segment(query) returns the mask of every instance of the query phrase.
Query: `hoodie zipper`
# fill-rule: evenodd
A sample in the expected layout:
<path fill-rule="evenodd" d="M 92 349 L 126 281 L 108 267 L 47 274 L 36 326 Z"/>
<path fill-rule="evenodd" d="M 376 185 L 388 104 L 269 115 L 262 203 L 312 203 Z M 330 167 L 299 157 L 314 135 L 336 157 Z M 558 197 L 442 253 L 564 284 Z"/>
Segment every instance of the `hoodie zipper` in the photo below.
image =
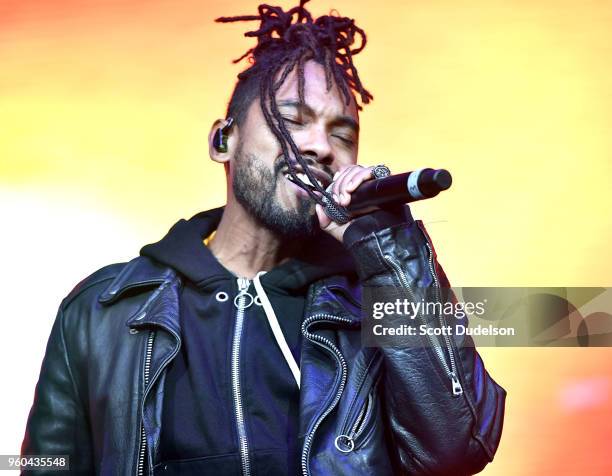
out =
<path fill-rule="evenodd" d="M 137 469 L 138 476 L 144 476 L 144 461 L 147 443 L 146 442 L 146 435 L 144 425 L 144 402 L 146 395 L 143 398 L 143 403 L 142 407 L 143 413 L 140 426 L 140 444 Z M 150 331 L 148 337 L 146 347 L 144 367 L 144 389 L 146 390 L 149 380 L 150 368 L 155 331 Z"/>
<path fill-rule="evenodd" d="M 245 311 L 253 302 L 254 298 L 247 291 L 250 285 L 250 280 L 246 278 L 238 278 L 237 282 L 239 291 L 234 300 L 234 304 L 237 309 L 232 346 L 231 357 L 231 377 L 237 430 L 239 441 L 239 450 L 241 459 L 242 471 L 244 476 L 249 476 L 251 472 L 250 468 L 249 453 L 242 401 L 240 377 L 240 351 L 243 329 Z"/>
<path fill-rule="evenodd" d="M 309 476 L 309 472 L 308 461 L 315 432 L 325 418 L 335 407 L 340 399 L 346 384 L 347 374 L 347 364 L 345 358 L 337 347 L 328 339 L 322 336 L 309 332 L 308 327 L 316 321 L 322 322 L 326 321 L 330 322 L 351 323 L 349 319 L 344 318 L 327 314 L 316 314 L 306 319 L 302 325 L 302 334 L 310 341 L 320 346 L 329 351 L 333 354 L 341 370 L 340 383 L 332 401 L 325 411 L 319 416 L 310 430 L 306 435 L 301 460 L 302 470 L 303 476 Z"/>
<path fill-rule="evenodd" d="M 463 389 L 458 377 L 456 366 L 456 362 L 452 346 L 448 335 L 444 335 L 444 341 L 448 354 L 448 358 L 450 366 L 445 357 L 444 353 L 439 343 L 435 341 L 434 337 L 428 334 L 427 336 L 435 353 L 444 369 L 447 375 L 451 381 L 452 395 L 456 397 L 462 395 Z M 416 300 L 411 290 L 407 279 L 403 270 L 398 262 L 390 254 L 385 254 L 384 258 L 391 266 L 400 282 L 406 289 L 409 293 L 412 300 Z M 426 243 L 429 253 L 428 262 L 430 271 L 434 280 L 434 286 L 436 290 L 436 299 L 439 300 L 439 283 L 433 265 L 433 254 L 430 244 Z M 441 314 L 438 316 L 441 327 L 445 325 Z"/>

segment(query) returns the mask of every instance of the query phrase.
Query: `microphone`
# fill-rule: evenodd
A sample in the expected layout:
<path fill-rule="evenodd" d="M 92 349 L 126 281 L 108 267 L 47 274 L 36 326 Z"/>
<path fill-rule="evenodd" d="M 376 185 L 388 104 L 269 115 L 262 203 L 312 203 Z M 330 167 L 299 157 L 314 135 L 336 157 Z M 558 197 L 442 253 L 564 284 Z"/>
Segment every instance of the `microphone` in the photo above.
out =
<path fill-rule="evenodd" d="M 403 204 L 434 197 L 451 186 L 452 182 L 452 175 L 446 169 L 438 169 L 425 168 L 414 171 L 408 172 L 368 181 L 360 185 L 356 190 L 351 193 L 351 201 L 347 208 L 352 215 L 372 206 L 380 206 L 394 204 Z"/>

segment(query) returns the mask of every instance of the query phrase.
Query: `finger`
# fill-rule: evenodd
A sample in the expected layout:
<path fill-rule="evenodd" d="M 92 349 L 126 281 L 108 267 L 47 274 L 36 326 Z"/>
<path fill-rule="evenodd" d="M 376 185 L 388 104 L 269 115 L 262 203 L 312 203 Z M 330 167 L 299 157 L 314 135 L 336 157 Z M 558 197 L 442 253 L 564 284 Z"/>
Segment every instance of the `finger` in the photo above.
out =
<path fill-rule="evenodd" d="M 351 193 L 364 181 L 368 179 L 371 175 L 368 169 L 361 167 L 357 167 L 348 172 L 343 178 L 341 183 L 339 185 L 339 190 L 342 206 L 348 206 L 351 200 Z"/>
<path fill-rule="evenodd" d="M 351 166 L 340 170 L 334 175 L 332 186 L 332 192 L 335 201 L 340 202 L 340 185 L 344 176 L 351 170 Z"/>
<path fill-rule="evenodd" d="M 326 230 L 330 225 L 332 221 L 327 215 L 324 210 L 322 206 L 318 204 L 316 204 L 315 209 L 319 222 L 321 229 Z"/>
<path fill-rule="evenodd" d="M 371 180 L 372 176 L 370 170 L 367 168 L 363 168 L 357 171 L 356 171 L 346 178 L 343 184 L 342 183 L 341 197 L 343 197 L 342 206 L 348 206 L 352 199 L 352 194 L 362 183 L 366 181 Z"/>
<path fill-rule="evenodd" d="M 339 199 L 339 203 L 342 204 L 346 201 L 347 197 L 343 195 L 346 187 L 346 183 L 350 180 L 350 177 L 358 171 L 360 167 L 355 165 L 347 168 L 343 170 L 343 171 L 335 181 L 334 184 L 334 188 L 335 192 Z"/>
<path fill-rule="evenodd" d="M 363 182 L 374 179 L 370 167 L 360 169 L 357 173 L 356 173 L 350 177 L 350 179 L 346 185 L 346 191 L 351 192 L 361 185 Z"/>

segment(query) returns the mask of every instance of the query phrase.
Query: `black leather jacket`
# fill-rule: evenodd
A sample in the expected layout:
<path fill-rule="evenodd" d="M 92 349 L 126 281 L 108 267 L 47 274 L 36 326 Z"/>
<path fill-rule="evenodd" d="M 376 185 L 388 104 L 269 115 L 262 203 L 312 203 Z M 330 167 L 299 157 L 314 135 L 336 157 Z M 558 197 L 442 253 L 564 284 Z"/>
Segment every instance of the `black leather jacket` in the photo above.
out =
<path fill-rule="evenodd" d="M 436 259 L 435 252 L 421 222 L 412 221 L 372 231 L 359 224 L 344 241 L 355 261 L 360 282 L 340 276 L 325 279 L 310 286 L 302 328 L 300 426 L 302 446 L 302 471 L 304 475 L 468 475 L 480 471 L 494 456 L 502 431 L 505 391 L 491 379 L 474 347 L 457 345 L 456 336 L 445 350 L 449 360 L 442 361 L 430 348 L 363 348 L 360 339 L 360 303 L 362 286 L 448 286 L 448 282 Z M 180 348 L 179 303 L 181 280 L 172 269 L 161 267 L 148 258 L 139 257 L 126 264 L 107 265 L 79 284 L 62 302 L 50 336 L 22 448 L 22 454 L 69 454 L 71 474 L 137 475 L 152 472 L 158 456 L 163 406 L 165 370 Z"/>

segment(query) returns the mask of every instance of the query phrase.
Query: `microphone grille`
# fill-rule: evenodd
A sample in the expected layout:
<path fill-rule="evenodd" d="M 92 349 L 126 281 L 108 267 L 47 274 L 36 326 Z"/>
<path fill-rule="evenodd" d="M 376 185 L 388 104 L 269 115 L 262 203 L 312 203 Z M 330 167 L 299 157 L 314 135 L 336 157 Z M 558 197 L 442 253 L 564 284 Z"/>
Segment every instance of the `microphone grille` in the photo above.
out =
<path fill-rule="evenodd" d="M 446 190 L 451 187 L 452 181 L 452 176 L 447 170 L 443 169 L 439 169 L 434 172 L 433 176 L 433 180 L 438 186 L 442 190 Z"/>

